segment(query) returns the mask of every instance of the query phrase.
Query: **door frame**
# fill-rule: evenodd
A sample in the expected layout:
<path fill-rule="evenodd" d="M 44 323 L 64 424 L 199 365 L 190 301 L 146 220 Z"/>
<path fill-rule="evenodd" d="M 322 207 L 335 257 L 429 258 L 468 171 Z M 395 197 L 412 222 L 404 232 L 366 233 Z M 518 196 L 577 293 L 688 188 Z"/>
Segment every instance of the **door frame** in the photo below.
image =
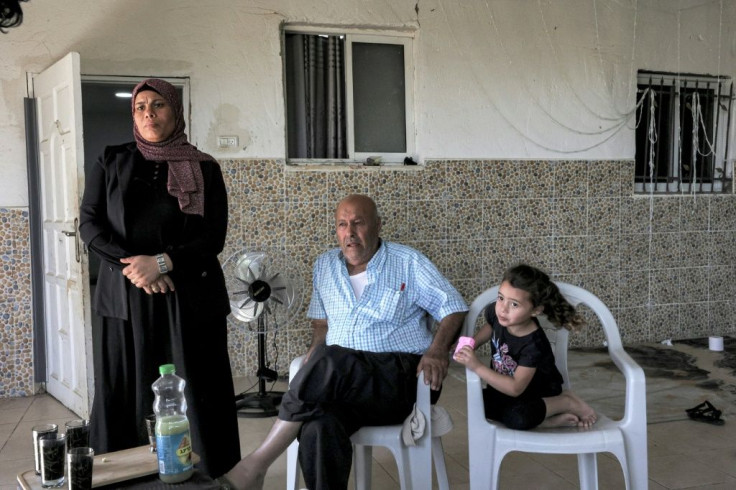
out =
<path fill-rule="evenodd" d="M 31 267 L 31 298 L 33 341 L 32 345 L 33 357 L 33 386 L 32 393 L 38 393 L 47 379 L 46 354 L 45 306 L 44 299 L 44 273 L 42 260 L 43 254 L 43 226 L 40 211 L 41 200 L 39 192 L 40 188 L 38 135 L 36 109 L 36 100 L 30 92 L 24 99 L 28 189 L 29 193 L 29 232 Z"/>

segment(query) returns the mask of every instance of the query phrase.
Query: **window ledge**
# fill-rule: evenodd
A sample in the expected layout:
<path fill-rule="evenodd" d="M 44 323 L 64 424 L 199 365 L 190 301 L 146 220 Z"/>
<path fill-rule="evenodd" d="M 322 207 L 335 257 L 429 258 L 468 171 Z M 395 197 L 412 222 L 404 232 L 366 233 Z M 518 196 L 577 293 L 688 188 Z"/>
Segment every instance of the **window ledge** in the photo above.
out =
<path fill-rule="evenodd" d="M 421 164 L 413 165 L 405 165 L 402 163 L 383 162 L 377 165 L 367 165 L 361 162 L 342 161 L 323 160 L 325 161 L 315 160 L 299 160 L 292 159 L 286 161 L 286 171 L 300 172 L 301 171 L 315 171 L 326 172 L 352 170 L 357 171 L 416 171 L 424 168 L 425 166 Z"/>

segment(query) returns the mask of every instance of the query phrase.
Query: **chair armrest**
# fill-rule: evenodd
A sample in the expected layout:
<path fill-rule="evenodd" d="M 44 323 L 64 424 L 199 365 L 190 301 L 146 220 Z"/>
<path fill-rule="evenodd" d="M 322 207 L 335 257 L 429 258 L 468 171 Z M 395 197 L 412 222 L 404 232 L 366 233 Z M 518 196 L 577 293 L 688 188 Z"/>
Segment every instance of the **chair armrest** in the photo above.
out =
<path fill-rule="evenodd" d="M 430 401 L 431 397 L 430 390 L 430 386 L 424 382 L 424 373 L 422 370 L 417 377 L 417 396 L 416 403 L 418 408 L 424 412 L 425 417 L 428 417 L 431 421 L 431 408 Z"/>
<path fill-rule="evenodd" d="M 482 392 L 482 385 L 480 377 L 474 372 L 466 368 L 466 385 L 467 391 L 468 425 L 470 426 L 474 423 L 484 422 L 486 421 L 483 397 Z"/>
<path fill-rule="evenodd" d="M 579 287 L 564 283 L 556 283 L 567 299 L 576 305 L 580 303 L 585 304 L 594 311 L 600 321 L 606 337 L 609 355 L 616 366 L 624 376 L 626 385 L 626 398 L 623 418 L 619 424 L 624 425 L 640 425 L 636 431 L 646 431 L 646 399 L 644 371 L 623 349 L 619 328 L 611 312 L 599 298 L 592 293 Z"/>
<path fill-rule="evenodd" d="M 624 415 L 622 421 L 622 425 L 629 425 L 635 422 L 643 425 L 643 429 L 646 430 L 646 384 L 644 371 L 620 345 L 609 346 L 609 355 L 616 366 L 624 376 L 626 388 L 626 395 L 624 411 Z"/>

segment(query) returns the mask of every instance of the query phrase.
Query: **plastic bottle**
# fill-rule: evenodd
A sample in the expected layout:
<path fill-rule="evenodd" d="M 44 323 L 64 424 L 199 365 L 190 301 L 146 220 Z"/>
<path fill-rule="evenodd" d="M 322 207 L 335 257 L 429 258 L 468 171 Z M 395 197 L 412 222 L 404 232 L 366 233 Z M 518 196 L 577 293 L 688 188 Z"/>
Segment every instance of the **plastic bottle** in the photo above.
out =
<path fill-rule="evenodd" d="M 189 422 L 186 413 L 187 405 L 184 393 L 185 380 L 175 374 L 175 367 L 172 363 L 159 366 L 160 377 L 153 383 L 152 388 L 155 394 L 153 409 L 156 415 L 156 421 L 155 430 L 159 471 L 159 478 L 166 483 L 175 483 L 187 480 L 193 474 L 193 467 L 191 455 L 192 451 Z"/>

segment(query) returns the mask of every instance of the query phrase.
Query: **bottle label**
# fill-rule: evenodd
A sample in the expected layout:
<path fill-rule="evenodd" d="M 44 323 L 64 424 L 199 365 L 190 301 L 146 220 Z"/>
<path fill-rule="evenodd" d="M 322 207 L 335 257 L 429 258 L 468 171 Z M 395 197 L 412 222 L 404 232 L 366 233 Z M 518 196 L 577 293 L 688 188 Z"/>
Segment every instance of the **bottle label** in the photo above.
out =
<path fill-rule="evenodd" d="M 192 452 L 190 434 L 188 430 L 170 435 L 156 434 L 156 443 L 159 468 L 159 473 L 165 475 L 175 475 L 192 469 L 191 452 Z"/>

